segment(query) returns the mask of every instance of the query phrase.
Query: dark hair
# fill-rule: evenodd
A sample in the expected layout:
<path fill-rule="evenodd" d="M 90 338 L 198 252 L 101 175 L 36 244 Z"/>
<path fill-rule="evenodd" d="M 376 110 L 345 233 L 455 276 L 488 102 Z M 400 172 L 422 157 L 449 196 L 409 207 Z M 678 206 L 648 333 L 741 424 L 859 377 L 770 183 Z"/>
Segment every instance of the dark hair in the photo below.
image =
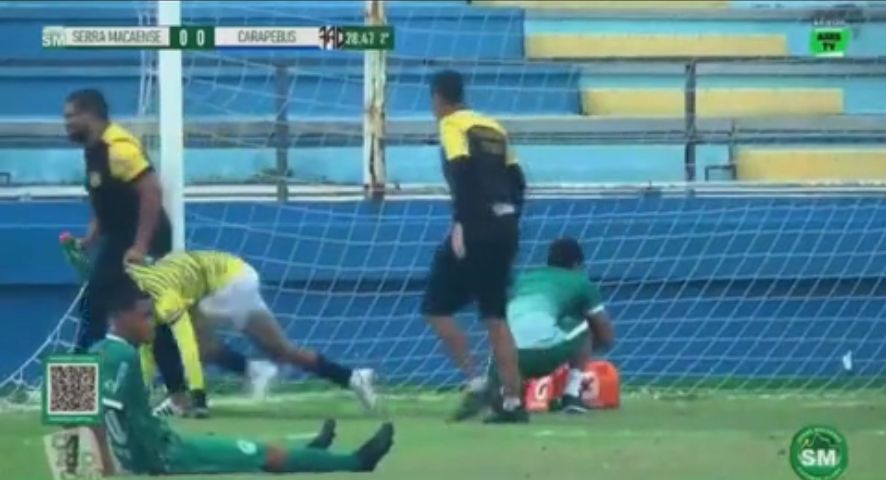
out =
<path fill-rule="evenodd" d="M 143 292 L 129 277 L 125 276 L 108 292 L 107 305 L 109 315 L 113 316 L 119 313 L 127 311 L 133 308 L 138 301 L 150 298 L 145 292 Z"/>
<path fill-rule="evenodd" d="M 436 73 L 432 79 L 431 88 L 433 94 L 437 94 L 446 102 L 452 104 L 459 104 L 464 103 L 464 85 L 462 75 L 454 70 L 444 70 Z"/>
<path fill-rule="evenodd" d="M 95 89 L 82 89 L 73 92 L 66 97 L 66 102 L 73 104 L 79 111 L 86 112 L 104 120 L 108 120 L 109 116 L 108 107 L 107 103 L 102 93 Z"/>
<path fill-rule="evenodd" d="M 582 249 L 580 245 L 575 239 L 569 238 L 561 238 L 552 242 L 549 248 L 548 258 L 547 262 L 549 266 L 571 269 L 584 262 L 584 257 Z"/>

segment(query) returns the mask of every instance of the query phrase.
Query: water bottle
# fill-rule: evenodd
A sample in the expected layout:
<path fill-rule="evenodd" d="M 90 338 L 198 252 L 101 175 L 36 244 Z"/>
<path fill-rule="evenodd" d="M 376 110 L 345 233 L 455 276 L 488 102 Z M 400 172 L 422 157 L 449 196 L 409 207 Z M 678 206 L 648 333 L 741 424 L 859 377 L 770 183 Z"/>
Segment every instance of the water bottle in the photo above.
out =
<path fill-rule="evenodd" d="M 76 238 L 68 232 L 62 232 L 59 237 L 59 241 L 66 259 L 69 264 L 75 268 L 82 279 L 88 278 L 90 267 L 89 260 L 83 251 L 79 247 Z"/>

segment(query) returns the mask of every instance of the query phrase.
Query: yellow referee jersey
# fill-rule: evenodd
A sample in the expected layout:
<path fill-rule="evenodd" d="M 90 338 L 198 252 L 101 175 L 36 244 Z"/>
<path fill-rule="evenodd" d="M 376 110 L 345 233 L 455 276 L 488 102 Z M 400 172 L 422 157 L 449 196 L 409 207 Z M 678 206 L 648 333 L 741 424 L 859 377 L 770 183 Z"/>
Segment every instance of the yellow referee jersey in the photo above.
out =
<path fill-rule="evenodd" d="M 201 299 L 226 286 L 245 269 L 245 262 L 235 255 L 214 251 L 192 251 L 171 253 L 151 265 L 127 265 L 126 270 L 128 274 L 139 287 L 151 296 L 154 302 L 155 320 L 158 324 L 169 325 L 180 351 L 187 380 L 190 390 L 204 390 L 204 380 L 197 341 L 189 312 Z M 142 353 L 145 364 L 144 375 L 148 381 L 153 377 L 153 367 L 149 353 L 150 347 L 146 347 Z"/>
<path fill-rule="evenodd" d="M 205 297 L 227 285 L 243 271 L 245 264 L 243 260 L 236 256 L 228 253 L 212 251 L 173 252 L 151 265 L 128 265 L 127 271 L 136 284 L 153 298 L 155 303 L 155 312 L 158 323 L 170 323 L 175 321 L 177 315 L 193 306 Z"/>

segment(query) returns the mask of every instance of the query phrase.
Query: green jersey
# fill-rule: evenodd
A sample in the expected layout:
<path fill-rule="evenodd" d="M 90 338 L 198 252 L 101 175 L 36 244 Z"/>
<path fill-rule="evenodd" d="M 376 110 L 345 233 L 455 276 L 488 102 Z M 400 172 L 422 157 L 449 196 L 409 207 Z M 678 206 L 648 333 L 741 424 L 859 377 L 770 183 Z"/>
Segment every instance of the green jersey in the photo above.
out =
<path fill-rule="evenodd" d="M 604 308 L 599 287 L 588 279 L 582 271 L 551 267 L 545 267 L 528 271 L 519 275 L 515 282 L 507 310 L 507 319 L 518 348 L 547 348 L 569 340 L 587 329 L 587 325 L 584 319 L 586 314 L 601 312 Z"/>
<path fill-rule="evenodd" d="M 121 338 L 109 334 L 104 340 L 96 344 L 92 350 L 101 355 L 101 365 L 103 378 L 102 389 L 103 419 L 109 445 L 115 458 L 122 469 L 131 473 L 160 473 L 166 470 L 169 447 L 175 439 L 175 435 L 163 420 L 156 417 L 152 414 L 148 401 L 149 396 L 142 378 L 139 353 L 136 348 Z"/>

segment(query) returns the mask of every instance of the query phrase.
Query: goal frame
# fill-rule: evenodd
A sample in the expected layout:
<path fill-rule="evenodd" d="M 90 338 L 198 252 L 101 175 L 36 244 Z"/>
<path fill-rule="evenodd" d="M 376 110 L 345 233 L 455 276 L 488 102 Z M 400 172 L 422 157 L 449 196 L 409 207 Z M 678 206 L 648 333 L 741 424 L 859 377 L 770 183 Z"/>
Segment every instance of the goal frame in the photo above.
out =
<path fill-rule="evenodd" d="M 173 49 L 163 49 L 158 52 L 158 61 L 157 80 L 159 104 L 158 126 L 159 138 L 159 172 L 160 182 L 163 189 L 163 204 L 172 225 L 172 246 L 174 250 L 185 250 L 184 176 L 184 121 L 183 72 L 182 51 Z M 181 26 L 181 0 L 157 0 L 157 25 Z"/>
<path fill-rule="evenodd" d="M 174 250 L 185 250 L 185 174 L 184 161 L 185 139 L 184 129 L 183 62 L 182 50 L 165 49 L 158 52 L 157 81 L 159 104 L 158 126 L 159 146 L 159 175 L 164 194 L 163 198 L 164 206 L 172 224 Z M 385 152 L 387 52 L 380 50 L 364 51 L 363 80 L 363 129 L 362 150 L 363 190 L 366 198 L 383 199 L 386 189 L 386 173 Z M 182 8 L 181 0 L 156 0 L 158 25 L 181 26 Z M 384 0 L 365 0 L 364 9 L 365 24 L 371 26 L 387 25 Z M 280 182 L 283 189 L 288 189 L 286 182 Z M 285 194 L 278 198 L 288 198 Z"/>

